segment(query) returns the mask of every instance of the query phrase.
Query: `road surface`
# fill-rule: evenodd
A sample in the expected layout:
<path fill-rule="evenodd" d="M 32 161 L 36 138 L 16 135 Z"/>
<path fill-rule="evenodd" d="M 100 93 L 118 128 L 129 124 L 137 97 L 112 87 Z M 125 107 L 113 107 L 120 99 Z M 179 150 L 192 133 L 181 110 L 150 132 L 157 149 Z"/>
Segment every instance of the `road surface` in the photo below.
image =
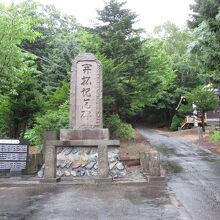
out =
<path fill-rule="evenodd" d="M 173 198 L 185 211 L 190 219 L 201 220 L 216 220 L 220 219 L 220 156 L 209 151 L 201 149 L 200 147 L 189 143 L 181 137 L 168 137 L 160 134 L 151 129 L 147 129 L 143 127 L 139 128 L 139 132 L 150 141 L 150 143 L 158 149 L 161 153 L 162 165 L 166 169 L 167 173 L 170 198 Z"/>
<path fill-rule="evenodd" d="M 38 220 L 88 220 L 109 220 L 113 219 L 118 220 L 186 220 L 190 219 L 201 220 L 216 220 L 220 219 L 220 159 L 218 155 L 205 151 L 194 145 L 189 144 L 181 138 L 169 137 L 162 135 L 151 129 L 140 127 L 138 131 L 152 143 L 161 153 L 162 164 L 167 173 L 167 177 L 165 181 L 156 181 L 148 184 L 126 185 L 89 185 L 85 186 L 53 184 L 41 184 L 33 186 L 29 185 L 26 186 L 0 187 L 0 220 L 25 220 L 29 219 Z"/>
<path fill-rule="evenodd" d="M 97 186 L 55 185 L 45 185 L 21 187 L 6 187 L 0 189 L 0 197 L 1 201 L 0 206 L 0 219 L 21 220 L 19 219 L 54 220 L 94 220 L 100 219 L 101 220 L 109 219 L 122 220 L 134 220 L 138 219 L 142 220 L 165 219 L 176 220 L 179 215 L 178 209 L 171 203 L 165 182 L 159 182 L 161 183 L 147 185 L 134 185 L 130 186 L 120 185 L 115 186 L 109 185 Z"/>

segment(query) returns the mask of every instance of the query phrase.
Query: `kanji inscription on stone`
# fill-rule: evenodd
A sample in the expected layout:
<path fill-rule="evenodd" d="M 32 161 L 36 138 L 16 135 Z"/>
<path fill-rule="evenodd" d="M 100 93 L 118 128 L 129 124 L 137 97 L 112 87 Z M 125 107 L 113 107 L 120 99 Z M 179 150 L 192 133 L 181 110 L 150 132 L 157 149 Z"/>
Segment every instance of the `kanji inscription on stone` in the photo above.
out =
<path fill-rule="evenodd" d="M 102 128 L 102 72 L 101 63 L 97 60 L 93 54 L 88 54 L 86 53 L 76 58 L 73 64 L 71 78 L 71 82 L 70 105 L 70 128 L 78 129 L 79 128 L 93 128 L 95 127 Z"/>

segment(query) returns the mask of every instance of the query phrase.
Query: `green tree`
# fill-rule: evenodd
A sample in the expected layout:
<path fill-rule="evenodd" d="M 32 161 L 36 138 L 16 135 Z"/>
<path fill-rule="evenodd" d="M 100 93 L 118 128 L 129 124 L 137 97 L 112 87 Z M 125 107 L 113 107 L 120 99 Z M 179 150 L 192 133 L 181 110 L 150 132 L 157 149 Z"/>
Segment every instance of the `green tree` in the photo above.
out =
<path fill-rule="evenodd" d="M 76 22 L 75 16 L 69 15 L 64 15 L 59 12 L 53 5 L 46 5 L 46 6 L 38 4 L 37 9 L 32 12 L 33 16 L 37 16 L 41 23 L 35 28 L 41 35 L 33 42 L 24 42 L 22 46 L 28 52 L 37 56 L 37 67 L 40 73 L 38 77 L 41 85 L 42 91 L 46 97 L 55 91 L 57 87 L 61 86 L 63 81 L 69 81 L 69 75 L 71 67 L 72 59 L 77 56 L 80 50 L 80 45 L 78 42 L 78 38 L 77 33 L 79 26 Z"/>
<path fill-rule="evenodd" d="M 31 2 L 24 2 L 18 5 L 14 5 L 7 7 L 0 3 L 0 26 L 1 24 L 0 33 L 0 86 L 0 96 L 7 94 L 14 91 L 17 84 L 19 84 L 22 80 L 23 75 L 29 68 L 33 68 L 30 64 L 29 60 L 33 60 L 34 56 L 26 53 L 22 50 L 21 46 L 24 41 L 32 42 L 40 35 L 39 32 L 35 31 L 34 28 L 38 23 L 38 19 L 30 15 L 30 11 L 34 9 L 37 6 Z"/>
<path fill-rule="evenodd" d="M 59 131 L 59 129 L 63 128 L 67 128 L 69 123 L 69 101 L 68 103 L 69 97 L 69 83 L 64 81 L 61 86 L 57 88 L 55 92 L 49 95 L 48 99 L 44 104 L 42 109 L 36 113 L 34 119 L 34 123 L 31 124 L 25 133 L 25 138 L 26 138 L 30 141 L 31 145 L 37 146 L 41 146 L 43 141 L 43 133 L 46 131 L 50 130 L 54 130 Z"/>
<path fill-rule="evenodd" d="M 175 79 L 175 73 L 172 69 L 172 62 L 170 57 L 166 51 L 165 48 L 164 42 L 158 39 L 151 38 L 146 41 L 144 45 L 144 53 L 148 55 L 149 58 L 147 63 L 148 67 L 147 71 L 143 75 L 137 82 L 138 83 L 137 88 L 139 92 L 139 96 L 136 101 L 138 106 L 138 102 L 142 103 L 142 107 L 145 105 L 155 107 L 159 109 L 165 109 L 165 102 L 166 98 L 170 95 L 168 94 L 173 82 Z"/>
<path fill-rule="evenodd" d="M 189 51 L 189 46 L 192 42 L 192 32 L 186 27 L 182 29 L 178 28 L 173 22 L 167 22 L 162 25 L 155 28 L 153 36 L 160 39 L 164 42 L 164 48 L 167 53 L 170 57 L 172 64 L 172 68 L 176 74 L 176 78 L 174 83 L 176 86 L 176 88 L 186 88 L 191 87 L 195 87 L 200 84 L 199 71 L 198 65 L 194 56 L 193 59 Z"/>
<path fill-rule="evenodd" d="M 98 11 L 98 23 L 93 31 L 97 35 L 100 40 L 100 47 L 98 51 L 102 56 L 104 62 L 107 68 L 105 68 L 104 83 L 104 99 L 108 100 L 103 102 L 106 103 L 110 104 L 103 109 L 107 109 L 107 115 L 117 113 L 124 119 L 127 119 L 130 115 L 134 113 L 131 107 L 132 100 L 134 100 L 136 79 L 142 72 L 146 71 L 146 63 L 147 58 L 142 51 L 142 47 L 143 43 L 140 37 L 140 30 L 134 29 L 133 25 L 137 16 L 128 9 L 124 9 L 125 2 L 120 2 L 113 0 L 105 2 L 104 10 Z"/>
<path fill-rule="evenodd" d="M 105 5 L 104 10 L 98 11 L 98 20 L 99 22 L 92 31 L 100 39 L 98 52 L 104 67 L 104 107 L 105 115 L 118 114 L 123 120 L 127 120 L 136 115 L 146 105 L 150 105 L 156 102 L 173 77 L 172 71 L 169 67 L 168 60 L 163 59 L 163 51 L 160 51 L 156 44 L 155 49 L 149 46 L 154 42 L 148 43 L 144 40 L 141 37 L 142 30 L 133 28 L 136 21 L 137 15 L 130 10 L 124 8 L 126 2 L 119 2 L 115 0 L 105 1 Z"/>
<path fill-rule="evenodd" d="M 35 114 L 41 110 L 42 106 L 42 97 L 39 91 L 40 90 L 39 86 L 38 81 L 33 78 L 33 75 L 26 73 L 23 77 L 23 79 L 21 83 L 16 87 L 16 93 L 10 94 L 9 97 L 9 113 L 8 117 L 10 118 L 9 129 L 9 136 L 13 138 L 16 138 L 23 137 L 26 130 L 29 125 L 33 123 L 33 118 Z"/>
<path fill-rule="evenodd" d="M 194 54 L 194 57 L 197 57 L 202 71 L 200 76 L 205 84 L 213 83 L 219 86 L 220 84 L 220 63 L 219 65 L 220 53 L 220 12 L 219 14 L 220 2 L 217 0 L 210 0 L 208 1 L 196 0 L 194 5 L 191 6 L 192 12 L 192 20 L 188 22 L 190 26 L 193 30 L 194 40 L 190 46 L 192 54 Z"/>
<path fill-rule="evenodd" d="M 192 12 L 191 17 L 192 18 L 189 22 L 188 20 L 189 25 L 191 28 L 195 28 L 199 26 L 204 20 L 209 21 L 210 23 L 214 22 L 215 24 L 215 20 L 216 16 L 219 12 L 220 3 L 219 0 L 195 0 L 195 3 L 189 6 Z"/>
<path fill-rule="evenodd" d="M 119 2 L 116 0 L 110 0 L 105 2 L 104 10 L 97 10 L 98 15 L 97 20 L 100 22 L 95 26 L 94 32 L 97 33 L 101 40 L 100 51 L 102 53 L 108 58 L 114 59 L 118 63 L 131 59 L 131 57 L 135 58 L 137 54 L 136 50 L 137 51 L 141 49 L 142 43 L 140 37 L 141 29 L 134 29 L 133 25 L 136 21 L 137 15 L 129 9 L 124 9 L 125 2 Z"/>
<path fill-rule="evenodd" d="M 179 97 L 185 93 L 185 92 L 198 86 L 205 80 L 201 76 L 201 74 L 204 69 L 196 54 L 192 54 L 190 51 L 194 40 L 192 31 L 186 27 L 181 29 L 177 27 L 174 23 L 167 22 L 162 25 L 155 28 L 153 35 L 153 37 L 158 39 L 162 42 L 161 46 L 166 53 L 169 58 L 171 63 L 172 69 L 175 73 L 175 78 L 172 83 L 159 101 L 158 109 L 159 109 L 158 115 L 166 115 L 167 122 L 171 122 L 170 121 L 175 113 L 175 109 L 179 101 Z"/>
<path fill-rule="evenodd" d="M 188 104 L 191 108 L 192 104 L 195 104 L 197 108 L 201 113 L 202 114 L 198 116 L 201 118 L 203 131 L 205 131 L 205 125 L 204 121 L 205 117 L 205 112 L 216 109 L 216 108 L 218 104 L 218 98 L 217 96 L 212 89 L 208 88 L 205 88 L 201 86 L 199 86 L 194 89 L 186 95 L 186 99 L 188 100 Z"/>
<path fill-rule="evenodd" d="M 34 28 L 40 23 L 37 17 L 31 15 L 31 11 L 36 9 L 36 4 L 31 1 L 7 7 L 1 4 L 0 5 L 0 22 L 1 26 L 0 33 L 0 85 L 0 100 L 1 98 L 0 113 L 1 117 L 0 134 L 1 138 L 8 137 L 17 137 L 23 136 L 28 124 L 33 119 L 34 113 L 40 109 L 40 96 L 38 92 L 38 83 L 36 78 L 37 72 L 35 62 L 35 56 L 27 53 L 22 49 L 23 41 L 32 42 L 40 35 Z"/>

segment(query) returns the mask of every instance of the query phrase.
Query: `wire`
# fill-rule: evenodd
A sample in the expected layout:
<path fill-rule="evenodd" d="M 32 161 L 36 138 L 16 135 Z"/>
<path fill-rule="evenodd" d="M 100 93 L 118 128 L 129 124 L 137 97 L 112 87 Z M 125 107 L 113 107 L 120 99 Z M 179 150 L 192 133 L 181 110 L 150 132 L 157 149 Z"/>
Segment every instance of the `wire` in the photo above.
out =
<path fill-rule="evenodd" d="M 30 54 L 34 55 L 41 60 L 42 60 L 48 63 L 52 63 L 57 66 L 66 71 L 67 70 L 63 68 L 63 67 L 49 59 L 45 57 L 41 57 L 37 55 L 35 55 L 35 54 L 30 52 L 26 50 L 21 48 L 22 51 Z"/>

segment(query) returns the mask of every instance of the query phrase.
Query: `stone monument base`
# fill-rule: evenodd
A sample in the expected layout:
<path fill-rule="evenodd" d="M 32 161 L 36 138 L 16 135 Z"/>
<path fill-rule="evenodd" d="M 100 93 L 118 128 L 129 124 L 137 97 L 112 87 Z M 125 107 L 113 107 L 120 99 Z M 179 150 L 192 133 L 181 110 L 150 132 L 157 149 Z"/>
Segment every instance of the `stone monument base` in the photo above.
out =
<path fill-rule="evenodd" d="M 100 178 L 108 178 L 110 174 L 110 176 L 114 177 L 119 174 L 124 175 L 126 171 L 124 166 L 119 160 L 119 149 L 117 149 L 120 145 L 120 141 L 116 140 L 93 140 L 65 140 L 61 141 L 57 140 L 53 141 L 47 141 L 45 148 L 45 164 L 43 172 L 43 177 L 47 179 L 66 176 L 67 177 L 98 176 Z"/>
<path fill-rule="evenodd" d="M 72 140 L 109 140 L 109 130 L 107 129 L 95 128 L 87 129 L 89 128 L 83 129 L 83 128 L 81 129 L 61 129 L 60 132 L 60 139 L 61 141 Z"/>
<path fill-rule="evenodd" d="M 61 178 L 57 177 L 55 178 L 46 178 L 40 179 L 40 183 L 57 183 L 61 181 Z"/>

